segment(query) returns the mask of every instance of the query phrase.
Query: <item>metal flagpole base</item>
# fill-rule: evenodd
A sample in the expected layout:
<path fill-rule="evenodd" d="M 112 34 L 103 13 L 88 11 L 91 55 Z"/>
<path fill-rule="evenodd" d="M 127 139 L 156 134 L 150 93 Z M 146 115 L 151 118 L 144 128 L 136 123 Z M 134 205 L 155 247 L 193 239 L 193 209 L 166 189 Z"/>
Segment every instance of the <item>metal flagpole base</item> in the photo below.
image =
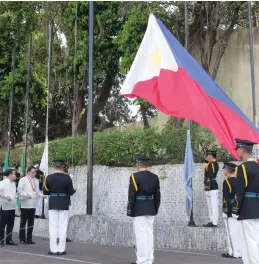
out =
<path fill-rule="evenodd" d="M 195 220 L 190 220 L 187 226 L 190 227 L 197 227 L 197 226 L 194 221 Z"/>

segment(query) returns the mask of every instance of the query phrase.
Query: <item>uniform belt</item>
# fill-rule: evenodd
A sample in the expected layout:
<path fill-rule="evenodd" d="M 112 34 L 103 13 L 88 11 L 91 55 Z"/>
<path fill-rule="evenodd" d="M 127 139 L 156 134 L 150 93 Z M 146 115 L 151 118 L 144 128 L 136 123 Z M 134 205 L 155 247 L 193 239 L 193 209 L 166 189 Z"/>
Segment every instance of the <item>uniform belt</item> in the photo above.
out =
<path fill-rule="evenodd" d="M 153 200 L 154 198 L 153 194 L 152 196 L 136 196 L 136 200 Z"/>
<path fill-rule="evenodd" d="M 228 199 L 229 204 L 230 203 L 234 203 L 235 200 L 233 199 Z"/>
<path fill-rule="evenodd" d="M 249 198 L 259 198 L 259 193 L 249 192 L 245 192 L 244 197 Z"/>
<path fill-rule="evenodd" d="M 216 181 L 216 178 L 212 178 L 212 181 Z"/>
<path fill-rule="evenodd" d="M 50 196 L 57 196 L 55 197 L 60 196 L 62 196 L 63 197 L 68 195 L 65 193 L 51 193 Z"/>

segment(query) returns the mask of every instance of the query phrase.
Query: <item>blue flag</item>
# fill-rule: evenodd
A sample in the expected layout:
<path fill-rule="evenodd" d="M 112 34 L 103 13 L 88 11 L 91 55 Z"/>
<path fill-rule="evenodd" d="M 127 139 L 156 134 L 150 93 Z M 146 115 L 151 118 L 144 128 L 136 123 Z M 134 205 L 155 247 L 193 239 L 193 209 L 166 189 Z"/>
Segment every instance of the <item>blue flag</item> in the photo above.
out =
<path fill-rule="evenodd" d="M 188 130 L 187 133 L 186 148 L 185 152 L 184 171 L 184 185 L 187 197 L 186 198 L 186 207 L 187 215 L 190 216 L 192 207 L 193 192 L 192 185 L 192 178 L 195 174 L 195 165 L 194 163 L 192 150 L 191 143 L 190 130 Z"/>

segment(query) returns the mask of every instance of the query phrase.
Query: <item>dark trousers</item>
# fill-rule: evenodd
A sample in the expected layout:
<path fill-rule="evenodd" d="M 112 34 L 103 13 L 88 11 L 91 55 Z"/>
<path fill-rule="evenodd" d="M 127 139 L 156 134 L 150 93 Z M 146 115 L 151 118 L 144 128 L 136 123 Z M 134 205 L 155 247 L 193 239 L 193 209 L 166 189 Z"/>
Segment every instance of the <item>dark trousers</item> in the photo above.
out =
<path fill-rule="evenodd" d="M 21 208 L 21 214 L 20 219 L 21 217 L 20 226 L 19 237 L 20 241 L 26 241 L 25 237 L 25 233 L 26 225 L 27 223 L 27 241 L 31 241 L 32 240 L 32 236 L 34 223 L 35 213 L 35 209 L 33 208 Z"/>
<path fill-rule="evenodd" d="M 14 225 L 15 217 L 15 210 L 1 210 L 0 230 L 0 243 L 3 242 L 4 242 L 4 237 L 5 229 L 6 227 L 6 242 L 12 241 L 12 233 Z"/>

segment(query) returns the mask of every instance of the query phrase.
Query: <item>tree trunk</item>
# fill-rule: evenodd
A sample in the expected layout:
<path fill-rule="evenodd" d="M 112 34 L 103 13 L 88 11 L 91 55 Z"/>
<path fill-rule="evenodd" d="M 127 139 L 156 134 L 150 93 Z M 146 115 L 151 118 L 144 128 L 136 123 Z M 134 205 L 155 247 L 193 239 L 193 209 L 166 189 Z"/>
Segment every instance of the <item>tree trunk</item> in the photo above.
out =
<path fill-rule="evenodd" d="M 77 91 L 77 94 L 75 98 L 73 111 L 72 130 L 72 136 L 84 135 L 86 131 L 86 127 L 84 127 L 84 125 L 86 126 L 86 120 L 83 120 L 85 116 L 84 115 L 85 103 L 84 98 L 85 100 L 85 90 L 83 89 L 81 89 Z"/>
<path fill-rule="evenodd" d="M 147 110 L 145 106 L 141 104 L 140 107 L 140 112 L 142 116 L 143 123 L 144 129 L 150 128 L 150 126 L 148 122 L 147 114 Z"/>

